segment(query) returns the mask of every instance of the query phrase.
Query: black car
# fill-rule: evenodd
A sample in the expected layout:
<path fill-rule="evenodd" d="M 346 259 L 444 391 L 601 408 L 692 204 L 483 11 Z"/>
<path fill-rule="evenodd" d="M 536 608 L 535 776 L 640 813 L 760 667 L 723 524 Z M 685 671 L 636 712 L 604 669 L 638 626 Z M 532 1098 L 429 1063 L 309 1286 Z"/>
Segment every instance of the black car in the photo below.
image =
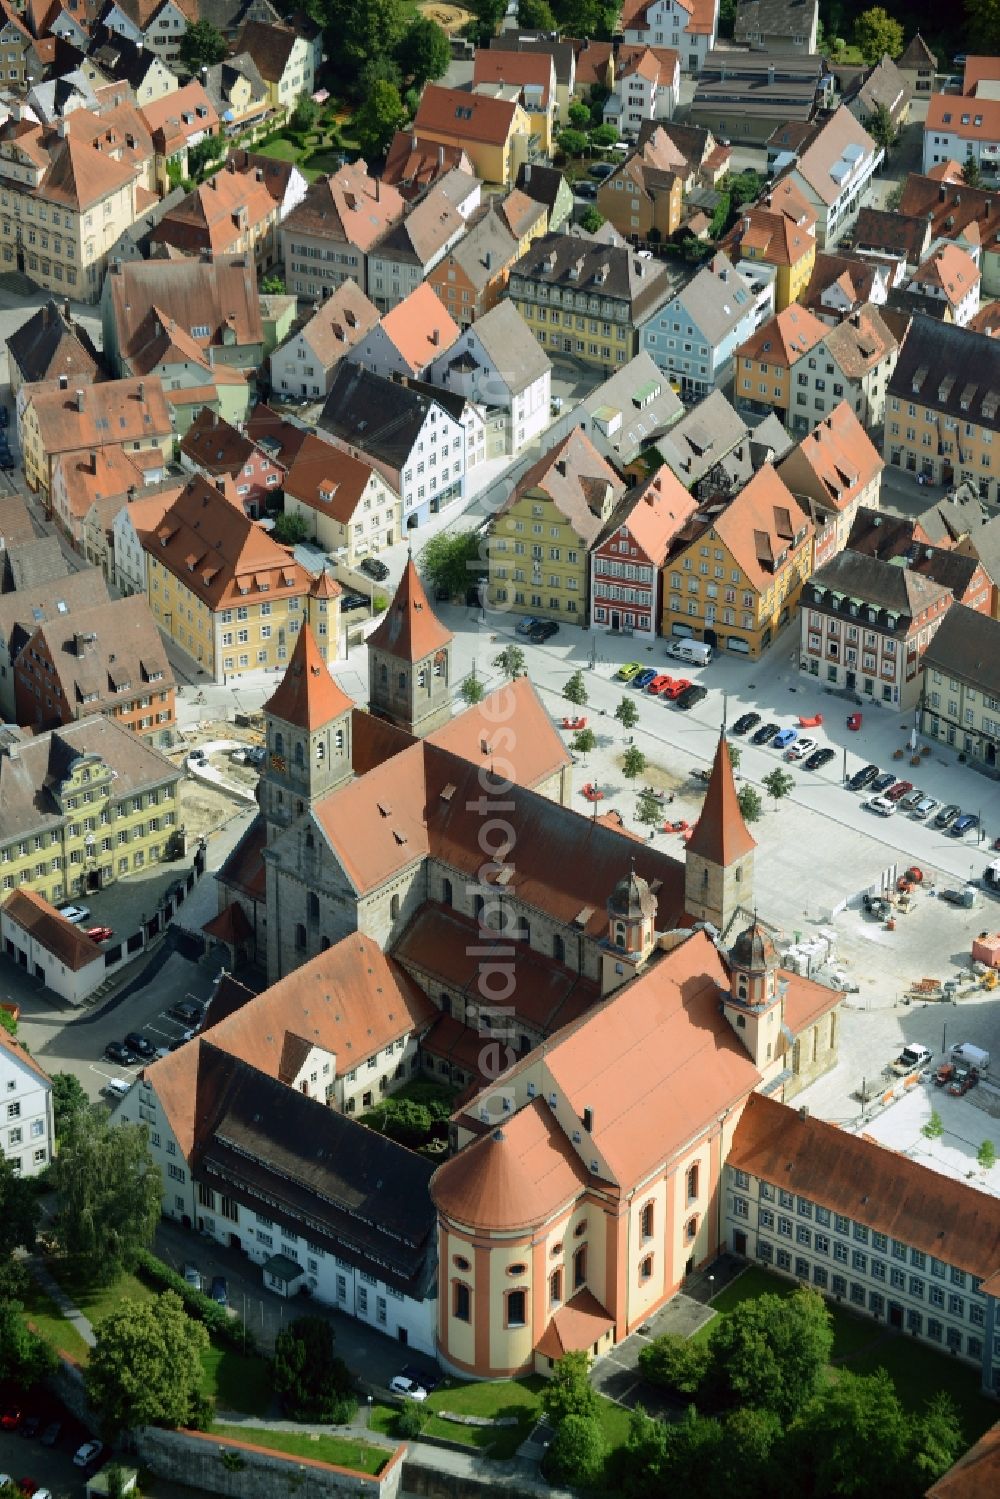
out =
<path fill-rule="evenodd" d="M 50 1448 L 55 1447 L 58 1442 L 62 1432 L 62 1423 L 58 1421 L 54 1421 L 47 1425 L 42 1435 L 41 1439 L 42 1445 Z"/>
<path fill-rule="evenodd" d="M 870 789 L 873 794 L 882 794 L 892 786 L 897 778 L 893 772 L 884 772 L 877 777 L 871 784 Z"/>
<path fill-rule="evenodd" d="M 405 1377 L 426 1390 L 428 1394 L 433 1393 L 441 1384 L 444 1376 L 439 1372 L 431 1372 L 412 1366 L 406 1366 L 399 1372 Z"/>
<path fill-rule="evenodd" d="M 20 1436 L 23 1438 L 32 1438 L 36 1437 L 41 1429 L 42 1423 L 41 1417 L 36 1414 L 29 1414 L 23 1421 L 20 1428 Z"/>
<path fill-rule="evenodd" d="M 9 449 L 0 449 L 0 470 L 9 471 L 15 468 L 15 461 Z"/>
<path fill-rule="evenodd" d="M 201 1006 L 187 1001 L 181 1001 L 171 1007 L 169 1013 L 172 1017 L 190 1026 L 197 1024 L 203 1017 L 203 1010 Z"/>
<path fill-rule="evenodd" d="M 578 181 L 574 186 L 574 192 L 576 197 L 583 199 L 592 200 L 597 198 L 597 187 L 596 183 L 584 181 Z"/>
<path fill-rule="evenodd" d="M 732 726 L 731 733 L 738 735 L 742 735 L 747 733 L 761 722 L 761 715 L 754 712 L 747 712 L 739 717 Z"/>
<path fill-rule="evenodd" d="M 683 711 L 687 711 L 708 696 L 708 689 L 699 684 L 693 684 L 682 692 L 675 700 L 676 707 Z"/>
<path fill-rule="evenodd" d="M 149 1040 L 139 1033 L 134 1032 L 126 1034 L 124 1041 L 125 1046 L 138 1057 L 143 1060 L 153 1060 L 156 1055 L 156 1048 Z"/>
<path fill-rule="evenodd" d="M 816 770 L 820 769 L 832 760 L 835 755 L 834 749 L 826 746 L 815 751 L 807 757 L 804 763 L 806 769 L 812 770 Z"/>
<path fill-rule="evenodd" d="M 347 593 L 341 596 L 341 612 L 351 612 L 360 608 L 368 608 L 369 604 L 369 599 L 364 595 L 356 593 Z"/>
<path fill-rule="evenodd" d="M 389 570 L 387 566 L 376 558 L 366 557 L 358 564 L 359 570 L 376 581 L 384 581 L 389 575 Z"/>
<path fill-rule="evenodd" d="M 757 745 L 763 745 L 769 743 L 779 731 L 779 725 L 772 723 L 765 723 L 753 734 L 751 742 Z"/>
<path fill-rule="evenodd" d="M 532 642 L 538 644 L 544 643 L 558 632 L 559 627 L 557 622 L 550 620 L 540 620 L 532 626 L 529 637 Z"/>
<path fill-rule="evenodd" d="M 133 1065 L 137 1059 L 133 1053 L 122 1042 L 111 1042 L 105 1048 L 104 1055 L 106 1059 L 114 1063 L 125 1066 Z"/>
<path fill-rule="evenodd" d="M 858 791 L 868 788 L 880 774 L 879 766 L 870 763 L 850 777 L 847 783 L 850 789 Z"/>
<path fill-rule="evenodd" d="M 9 421 L 9 412 L 5 405 L 0 404 L 0 428 L 7 428 Z"/>

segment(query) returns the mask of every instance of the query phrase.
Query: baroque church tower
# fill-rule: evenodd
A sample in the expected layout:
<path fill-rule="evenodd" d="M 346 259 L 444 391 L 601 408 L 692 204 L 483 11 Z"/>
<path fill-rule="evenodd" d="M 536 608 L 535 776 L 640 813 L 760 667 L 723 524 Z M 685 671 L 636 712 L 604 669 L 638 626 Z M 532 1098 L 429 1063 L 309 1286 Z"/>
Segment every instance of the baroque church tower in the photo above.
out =
<path fill-rule="evenodd" d="M 318 798 L 347 781 L 352 776 L 352 716 L 355 706 L 330 675 L 309 625 L 302 626 L 290 661 L 278 687 L 263 708 L 266 724 L 266 758 L 259 785 L 258 796 L 267 828 L 267 843 L 305 812 Z"/>
<path fill-rule="evenodd" d="M 371 713 L 420 738 L 445 724 L 452 717 L 451 682 L 452 633 L 439 621 L 431 609 L 411 556 L 383 621 L 368 639 L 369 675 L 369 706 Z"/>
<path fill-rule="evenodd" d="M 738 803 L 727 740 L 724 732 L 720 737 L 701 814 L 687 844 L 685 856 L 685 909 L 692 918 L 710 922 L 724 935 L 738 908 L 753 908 L 753 870 L 755 842 L 746 826 Z"/>

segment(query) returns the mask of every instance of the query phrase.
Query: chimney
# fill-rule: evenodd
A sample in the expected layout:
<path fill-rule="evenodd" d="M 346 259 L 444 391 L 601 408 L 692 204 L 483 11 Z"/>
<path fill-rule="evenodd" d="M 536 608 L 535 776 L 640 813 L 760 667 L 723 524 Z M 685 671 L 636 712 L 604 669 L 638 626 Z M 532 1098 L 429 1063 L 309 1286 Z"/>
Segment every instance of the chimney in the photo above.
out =
<path fill-rule="evenodd" d="M 83 389 L 79 389 L 75 391 L 76 406 L 77 410 L 82 413 L 85 408 L 85 393 Z"/>
<path fill-rule="evenodd" d="M 91 474 L 96 476 L 97 472 L 98 455 L 96 449 L 90 452 L 90 470 Z"/>
<path fill-rule="evenodd" d="M 380 178 L 376 176 L 374 179 L 374 197 L 376 202 L 380 202 Z"/>
<path fill-rule="evenodd" d="M 559 459 L 555 465 L 556 471 L 561 477 L 565 477 L 567 472 L 567 465 L 565 459 Z"/>
<path fill-rule="evenodd" d="M 947 186 L 943 181 L 939 188 L 939 202 L 944 203 L 947 201 Z"/>
<path fill-rule="evenodd" d="M 445 151 L 443 145 L 439 145 L 438 148 L 437 157 L 438 169 L 443 171 L 445 160 Z"/>
<path fill-rule="evenodd" d="M 208 69 L 207 65 L 203 65 L 201 69 L 201 78 L 203 85 L 207 79 L 208 75 Z"/>
<path fill-rule="evenodd" d="M 57 124 L 57 133 L 60 139 L 65 139 L 67 134 L 67 121 L 65 117 L 61 117 Z"/>
<path fill-rule="evenodd" d="M 262 183 L 264 179 L 264 174 L 262 169 L 258 168 L 255 172 L 255 177 L 257 182 Z"/>
<path fill-rule="evenodd" d="M 524 181 L 526 185 L 530 183 L 531 177 L 532 164 L 530 162 L 525 164 L 524 169 Z"/>
<path fill-rule="evenodd" d="M 113 264 L 113 268 L 115 273 L 120 275 L 123 267 L 123 260 L 119 257 L 115 257 Z"/>
<path fill-rule="evenodd" d="M 144 380 L 139 380 L 137 388 L 137 399 L 141 402 L 143 402 L 145 398 L 145 389 Z"/>
<path fill-rule="evenodd" d="M 63 314 L 65 319 L 68 323 L 71 322 L 71 305 L 69 300 L 66 300 L 63 305 Z"/>
<path fill-rule="evenodd" d="M 135 500 L 137 491 L 135 485 L 129 485 L 127 492 L 127 503 L 131 503 Z"/>
<path fill-rule="evenodd" d="M 216 487 L 219 492 L 225 494 L 225 481 L 224 477 L 218 477 L 216 480 Z"/>
<path fill-rule="evenodd" d="M 431 330 L 430 340 L 433 346 L 438 346 L 440 343 L 440 329 L 436 327 Z"/>
<path fill-rule="evenodd" d="M 68 388 L 68 376 L 65 374 L 59 374 L 59 390 L 65 390 Z"/>
<path fill-rule="evenodd" d="M 231 157 L 227 159 L 226 166 L 227 169 L 230 174 L 235 174 L 236 168 L 235 162 Z"/>

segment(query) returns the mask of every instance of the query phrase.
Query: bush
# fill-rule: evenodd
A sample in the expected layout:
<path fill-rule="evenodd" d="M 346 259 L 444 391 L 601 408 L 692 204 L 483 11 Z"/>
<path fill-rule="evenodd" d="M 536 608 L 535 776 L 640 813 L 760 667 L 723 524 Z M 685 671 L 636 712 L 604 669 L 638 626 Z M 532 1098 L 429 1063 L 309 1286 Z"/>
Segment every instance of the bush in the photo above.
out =
<path fill-rule="evenodd" d="M 426 1422 L 427 1414 L 421 1405 L 410 1400 L 400 1410 L 396 1420 L 396 1427 L 400 1436 L 406 1439 L 413 1439 L 419 1437 Z"/>
<path fill-rule="evenodd" d="M 601 1477 L 606 1451 L 605 1441 L 599 1421 L 593 1417 L 569 1415 L 558 1426 L 543 1463 L 543 1472 L 548 1479 L 557 1483 L 592 1485 Z"/>
<path fill-rule="evenodd" d="M 352 1418 L 356 1407 L 350 1387 L 350 1374 L 345 1363 L 334 1354 L 334 1332 L 331 1324 L 321 1316 L 309 1315 L 298 1318 L 277 1335 L 272 1366 L 273 1387 L 289 1417 L 295 1421 L 341 1423 Z"/>
<path fill-rule="evenodd" d="M 183 1278 L 149 1251 L 142 1248 L 134 1257 L 134 1270 L 138 1277 L 155 1290 L 172 1290 L 181 1298 L 187 1312 L 202 1322 L 215 1339 L 241 1351 L 255 1352 L 257 1347 L 253 1334 L 244 1328 L 240 1321 L 230 1317 L 227 1311 L 202 1292 L 189 1285 Z"/>
<path fill-rule="evenodd" d="M 655 1339 L 639 1352 L 639 1366 L 644 1376 L 650 1383 L 687 1396 L 695 1396 L 704 1381 L 711 1359 L 711 1352 L 708 1343 L 694 1343 L 679 1335 L 667 1334 Z"/>

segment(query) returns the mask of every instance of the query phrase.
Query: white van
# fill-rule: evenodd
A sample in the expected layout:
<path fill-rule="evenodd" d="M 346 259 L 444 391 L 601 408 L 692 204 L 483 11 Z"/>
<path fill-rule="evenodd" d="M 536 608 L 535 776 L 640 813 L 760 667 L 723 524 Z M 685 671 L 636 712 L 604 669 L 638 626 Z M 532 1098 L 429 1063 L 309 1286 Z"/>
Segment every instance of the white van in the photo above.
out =
<path fill-rule="evenodd" d="M 111 1078 L 101 1091 L 112 1101 L 125 1097 L 128 1093 L 132 1085 L 127 1079 Z"/>
<path fill-rule="evenodd" d="M 712 647 L 704 642 L 688 639 L 680 639 L 669 643 L 672 648 L 668 649 L 668 654 L 675 659 L 687 662 L 692 665 L 705 666 L 711 662 L 713 655 Z"/>
<path fill-rule="evenodd" d="M 964 1063 L 968 1066 L 974 1068 L 981 1074 L 988 1072 L 990 1067 L 990 1053 L 986 1050 L 967 1042 L 955 1044 L 951 1049 L 952 1060 L 957 1063 Z"/>

